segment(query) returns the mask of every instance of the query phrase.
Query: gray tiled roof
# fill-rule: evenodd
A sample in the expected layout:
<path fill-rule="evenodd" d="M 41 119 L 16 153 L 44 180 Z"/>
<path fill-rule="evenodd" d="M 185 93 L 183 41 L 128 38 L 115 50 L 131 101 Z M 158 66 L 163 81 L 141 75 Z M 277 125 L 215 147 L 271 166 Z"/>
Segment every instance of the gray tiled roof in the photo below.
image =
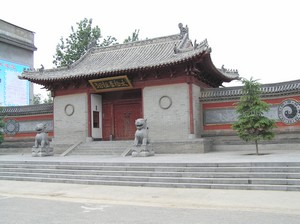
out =
<path fill-rule="evenodd" d="M 92 48 L 80 59 L 69 67 L 65 67 L 54 69 L 48 69 L 23 72 L 21 78 L 29 80 L 33 82 L 41 83 L 47 81 L 55 81 L 69 79 L 88 78 L 97 75 L 98 77 L 112 75 L 124 72 L 132 72 L 142 70 L 152 69 L 177 64 L 191 59 L 205 53 L 210 53 L 210 49 L 206 40 L 195 46 L 191 43 L 189 39 L 184 40 L 184 38 L 180 34 L 151 39 L 101 48 Z M 223 72 L 219 70 L 221 76 L 228 80 L 236 79 L 238 76 L 237 72 Z M 189 41 L 190 45 L 181 43 Z M 176 46 L 184 47 L 181 49 L 176 48 Z"/>
<path fill-rule="evenodd" d="M 0 116 L 15 116 L 26 115 L 45 114 L 52 114 L 53 112 L 53 104 L 41 104 L 37 105 L 32 105 L 20 106 L 16 106 L 0 107 Z"/>
<path fill-rule="evenodd" d="M 230 100 L 230 99 L 234 100 L 239 99 L 242 95 L 243 93 L 241 85 L 237 87 L 213 88 L 201 89 L 200 101 L 213 101 Z M 262 95 L 262 97 L 279 96 L 283 95 L 296 94 L 300 94 L 300 80 L 292 80 L 294 81 L 282 82 L 278 83 L 266 84 L 261 85 Z"/>

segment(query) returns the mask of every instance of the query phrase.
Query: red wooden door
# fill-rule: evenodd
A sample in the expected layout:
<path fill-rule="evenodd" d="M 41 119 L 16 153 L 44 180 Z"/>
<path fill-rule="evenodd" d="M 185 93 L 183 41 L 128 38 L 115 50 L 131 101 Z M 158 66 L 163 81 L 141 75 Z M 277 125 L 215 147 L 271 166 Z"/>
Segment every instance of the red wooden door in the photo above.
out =
<path fill-rule="evenodd" d="M 134 139 L 134 135 L 136 130 L 135 124 L 135 120 L 141 117 L 141 104 L 139 103 L 130 103 L 126 104 L 118 104 L 114 105 L 114 122 L 115 134 L 114 138 L 117 140 L 127 140 Z"/>
<path fill-rule="evenodd" d="M 103 104 L 102 113 L 102 128 L 103 128 L 102 132 L 102 136 L 103 140 L 108 140 L 110 139 L 110 135 L 114 136 L 114 126 L 112 116 L 113 118 L 113 104 L 111 103 L 106 103 L 108 104 Z"/>
<path fill-rule="evenodd" d="M 135 120 L 142 117 L 141 101 L 135 102 L 109 103 L 103 104 L 103 140 L 110 140 L 110 136 L 112 136 L 114 140 L 127 140 L 134 139 L 134 135 L 136 130 L 135 124 Z"/>

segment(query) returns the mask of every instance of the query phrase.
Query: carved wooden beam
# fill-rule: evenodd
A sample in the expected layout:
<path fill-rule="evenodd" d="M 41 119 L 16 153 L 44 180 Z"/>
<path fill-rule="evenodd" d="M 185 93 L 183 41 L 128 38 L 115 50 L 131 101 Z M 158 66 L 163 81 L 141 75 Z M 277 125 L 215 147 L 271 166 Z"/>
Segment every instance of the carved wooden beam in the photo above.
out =
<path fill-rule="evenodd" d="M 83 79 L 82 81 L 81 79 L 81 85 L 82 87 L 86 87 L 90 86 L 90 84 L 88 80 Z"/>
<path fill-rule="evenodd" d="M 75 88 L 79 88 L 82 84 L 84 81 L 82 80 L 74 80 L 72 83 L 71 87 Z"/>
<path fill-rule="evenodd" d="M 188 75 L 195 75 L 194 72 L 195 65 L 192 63 L 187 63 L 185 70 L 185 73 Z"/>
<path fill-rule="evenodd" d="M 170 78 L 174 78 L 176 74 L 176 68 L 175 70 L 172 66 L 170 69 Z"/>
<path fill-rule="evenodd" d="M 141 81 L 142 81 L 147 77 L 147 73 L 143 72 L 139 72 L 138 75 L 138 76 L 140 80 Z"/>

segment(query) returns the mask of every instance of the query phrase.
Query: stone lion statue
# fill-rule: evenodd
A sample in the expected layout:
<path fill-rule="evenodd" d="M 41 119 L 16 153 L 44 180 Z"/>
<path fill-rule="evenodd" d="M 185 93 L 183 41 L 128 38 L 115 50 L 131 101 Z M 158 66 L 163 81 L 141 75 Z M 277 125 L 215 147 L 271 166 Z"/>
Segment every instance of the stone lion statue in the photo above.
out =
<path fill-rule="evenodd" d="M 50 146 L 48 135 L 45 130 L 46 130 L 46 124 L 41 123 L 37 125 L 36 128 L 37 133 L 35 137 L 35 143 L 33 147 L 32 148 L 32 156 L 36 157 L 37 156 L 53 156 L 54 154 L 53 148 L 51 147 Z"/>
<path fill-rule="evenodd" d="M 48 134 L 45 132 L 46 128 L 46 124 L 41 123 L 37 125 L 36 128 L 37 133 L 35 137 L 35 141 L 34 148 L 40 148 L 38 147 L 44 148 L 49 146 L 50 145 L 49 143 Z"/>
<path fill-rule="evenodd" d="M 145 145 L 149 144 L 148 128 L 147 125 L 147 119 L 140 118 L 135 121 L 135 125 L 137 129 L 135 133 L 134 146 L 142 146 L 140 145 L 147 146 Z"/>

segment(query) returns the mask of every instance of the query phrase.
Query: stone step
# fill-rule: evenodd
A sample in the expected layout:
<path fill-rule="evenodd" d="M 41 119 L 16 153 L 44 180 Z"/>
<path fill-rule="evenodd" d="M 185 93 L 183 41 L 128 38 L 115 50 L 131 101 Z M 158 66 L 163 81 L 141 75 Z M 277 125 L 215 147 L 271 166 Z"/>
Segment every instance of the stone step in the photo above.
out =
<path fill-rule="evenodd" d="M 0 149 L 7 148 L 32 148 L 33 145 L 34 147 L 34 139 L 32 140 L 27 140 L 19 141 L 21 140 L 17 141 L 18 140 L 14 141 L 5 141 L 0 144 Z"/>
<path fill-rule="evenodd" d="M 73 155 L 121 155 L 126 149 L 132 145 L 132 141 L 93 141 L 89 142 L 86 142 L 81 144 L 74 149 L 71 153 Z"/>
<path fill-rule="evenodd" d="M 34 140 L 26 140 L 22 141 L 5 141 L 0 144 L 0 155 L 5 155 L 24 154 L 31 153 L 32 147 L 34 144 Z"/>
<path fill-rule="evenodd" d="M 229 184 L 227 185 L 236 184 L 244 184 L 267 185 L 300 185 L 300 179 L 282 179 L 260 178 L 239 178 L 241 177 L 233 178 L 207 178 L 185 177 L 169 177 L 165 176 L 161 177 L 149 176 L 118 176 L 106 175 L 108 176 L 102 175 L 95 175 L 87 174 L 89 175 L 69 174 L 47 173 L 35 173 L 13 172 L 0 172 L 0 176 L 5 177 L 5 176 L 14 177 L 24 177 L 45 178 L 62 179 L 97 180 L 120 181 L 144 182 L 181 183 L 194 183 L 217 184 Z"/>
<path fill-rule="evenodd" d="M 98 156 L 107 155 L 121 155 L 123 151 L 117 150 L 92 150 L 86 149 L 88 150 L 76 151 L 72 152 L 71 155 L 85 155 L 89 156 L 88 155 L 92 156 L 93 155 L 95 156 L 100 155 Z"/>
<path fill-rule="evenodd" d="M 26 154 L 31 154 L 32 150 L 32 147 L 28 148 L 24 147 L 25 148 L 0 148 L 0 155 L 12 155 L 21 154 L 19 155 Z"/>
<path fill-rule="evenodd" d="M 300 167 L 297 166 L 285 167 L 276 166 L 272 167 L 256 166 L 258 167 L 232 167 L 220 166 L 216 167 L 196 166 L 192 167 L 178 166 L 161 166 L 163 165 L 152 166 L 155 164 L 136 164 L 120 165 L 116 164 L 94 165 L 88 165 L 56 164 L 9 164 L 1 163 L 0 168 L 8 168 L 37 169 L 54 169 L 58 170 L 62 169 L 67 170 L 89 170 L 116 171 L 125 171 L 162 172 L 212 172 L 243 173 L 247 172 L 248 173 L 300 173 Z"/>
<path fill-rule="evenodd" d="M 270 140 L 265 140 L 259 141 L 259 145 L 272 144 L 281 144 L 285 143 L 290 144 L 300 143 L 300 139 L 297 133 L 275 133 L 275 135 L 274 139 Z M 236 135 L 223 135 L 225 136 L 219 136 L 207 137 L 205 138 L 209 140 L 215 145 L 237 145 L 254 144 L 254 142 L 246 142 Z"/>
<path fill-rule="evenodd" d="M 253 155 L 255 152 L 255 143 L 252 141 L 246 142 L 241 139 L 235 135 L 225 135 L 223 136 L 206 136 L 205 139 L 211 143 L 211 151 L 234 151 L 249 150 L 253 150 Z M 292 133 L 284 134 L 276 133 L 274 139 L 270 140 L 262 140 L 258 142 L 259 153 L 263 154 L 265 150 L 273 150 L 280 149 L 285 148 L 283 149 L 298 150 L 299 148 L 300 139 L 297 133 Z"/>
<path fill-rule="evenodd" d="M 172 177 L 195 178 L 262 178 L 267 179 L 265 178 L 274 179 L 300 179 L 300 172 L 296 173 L 276 173 L 270 172 L 266 173 L 256 172 L 258 173 L 248 172 L 203 172 L 172 172 L 160 171 L 162 172 L 156 171 L 157 172 L 149 171 L 139 171 L 117 170 L 89 170 L 67 169 L 43 169 L 25 168 L 27 169 L 21 168 L 0 168 L 0 173 L 26 173 L 59 174 L 82 175 L 88 175 L 111 176 L 133 176 L 156 177 Z"/>
<path fill-rule="evenodd" d="M 149 169 L 152 171 L 162 169 L 173 169 L 189 171 L 197 171 L 201 170 L 206 172 L 211 171 L 222 170 L 231 172 L 241 170 L 248 171 L 265 171 L 284 170 L 285 172 L 292 171 L 299 171 L 300 166 L 300 162 L 265 162 L 233 163 L 177 163 L 167 162 L 165 163 L 159 162 L 103 162 L 65 161 L 58 162 L 54 161 L 34 160 L 30 161 L 1 161 L 0 167 L 14 167 L 31 168 L 29 167 L 38 168 L 36 167 L 42 168 L 71 169 L 106 169 L 114 168 L 118 169 L 122 167 L 126 169 Z"/>
<path fill-rule="evenodd" d="M 108 162 L 88 161 L 68 161 L 44 160 L 40 159 L 28 160 L 1 160 L 0 166 L 4 165 L 6 166 L 13 165 L 11 166 L 20 165 L 27 165 L 29 166 L 34 165 L 35 168 L 37 164 L 38 165 L 48 165 L 52 167 L 55 166 L 61 166 L 84 167 L 92 167 L 105 166 L 112 167 L 112 166 L 129 167 L 184 167 L 182 168 L 189 167 L 191 168 L 196 167 L 217 167 L 215 168 L 222 167 L 254 167 L 252 168 L 261 167 L 266 167 L 264 168 L 273 167 L 278 167 L 282 168 L 289 167 L 293 167 L 295 168 L 300 167 L 300 162 L 207 162 L 209 163 L 201 162 L 197 163 L 193 162 L 189 163 L 183 162 L 151 162 L 129 161 Z M 51 159 L 55 159 L 55 157 L 51 157 Z"/>
<path fill-rule="evenodd" d="M 236 163 L 152 163 L 130 162 L 74 162 L 34 161 L 3 161 L 0 165 L 0 179 L 13 180 L 41 181 L 71 183 L 104 184 L 134 186 L 180 187 L 198 188 L 227 189 L 249 189 L 272 190 L 300 190 L 300 163 Z"/>
<path fill-rule="evenodd" d="M 128 186 L 151 187 L 184 188 L 194 188 L 217 189 L 227 189 L 250 190 L 268 190 L 291 191 L 300 191 L 300 185 L 266 185 L 244 184 L 218 184 L 196 183 L 178 183 L 156 182 L 136 182 L 132 181 L 100 180 L 95 180 L 73 179 L 66 179 L 50 178 L 46 178 L 24 177 L 0 176 L 1 180 L 27 181 L 43 182 L 64 183 L 80 184 L 95 185 L 107 185 Z"/>
<path fill-rule="evenodd" d="M 132 141 L 130 140 L 126 141 L 128 140 L 124 141 L 91 141 L 82 143 L 81 145 L 96 145 L 107 146 L 111 146 L 115 145 L 122 146 L 126 145 L 133 144 L 133 139 Z"/>
<path fill-rule="evenodd" d="M 86 150 L 95 151 L 123 151 L 127 148 L 125 147 L 82 147 L 80 148 L 75 148 L 74 151 L 88 151 Z"/>
<path fill-rule="evenodd" d="M 33 174 L 31 173 L 40 174 L 50 175 L 55 174 L 64 174 L 68 175 L 89 176 L 87 175 L 96 176 L 94 175 L 101 176 L 121 176 L 128 177 L 132 176 L 137 177 L 161 177 L 182 178 L 229 178 L 252 179 L 285 179 L 283 180 L 292 179 L 300 179 L 300 173 L 289 173 L 285 174 L 279 173 L 218 173 L 206 173 L 184 172 L 152 172 L 130 171 L 97 171 L 89 170 L 91 171 L 79 170 L 62 170 L 40 169 L 26 169 L 26 170 L 19 168 L 0 168 L 0 174 L 7 174 L 11 173 L 12 175 L 21 174 L 19 175 L 28 174 Z"/>

